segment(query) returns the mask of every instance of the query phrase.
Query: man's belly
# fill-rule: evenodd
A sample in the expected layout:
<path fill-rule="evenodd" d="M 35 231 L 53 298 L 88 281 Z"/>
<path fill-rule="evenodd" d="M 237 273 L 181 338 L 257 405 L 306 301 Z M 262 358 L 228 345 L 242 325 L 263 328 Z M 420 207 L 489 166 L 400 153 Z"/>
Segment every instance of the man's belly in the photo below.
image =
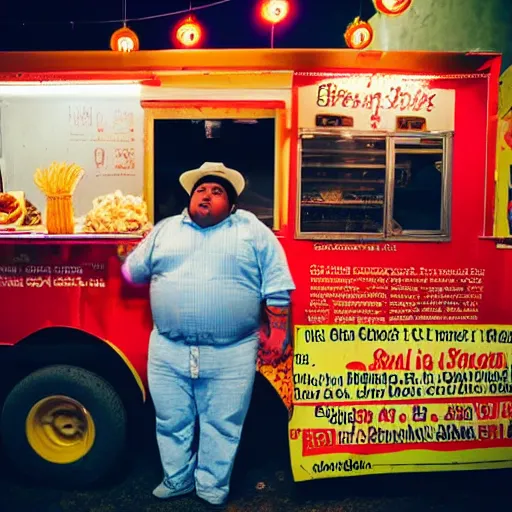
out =
<path fill-rule="evenodd" d="M 173 283 L 162 280 L 151 284 L 151 305 L 154 323 L 160 333 L 171 338 L 180 338 L 193 344 L 229 344 L 241 340 L 260 328 L 261 300 L 259 293 L 235 282 L 225 283 L 217 283 L 214 290 L 201 288 L 200 280 L 195 281 L 192 286 L 187 282 Z"/>

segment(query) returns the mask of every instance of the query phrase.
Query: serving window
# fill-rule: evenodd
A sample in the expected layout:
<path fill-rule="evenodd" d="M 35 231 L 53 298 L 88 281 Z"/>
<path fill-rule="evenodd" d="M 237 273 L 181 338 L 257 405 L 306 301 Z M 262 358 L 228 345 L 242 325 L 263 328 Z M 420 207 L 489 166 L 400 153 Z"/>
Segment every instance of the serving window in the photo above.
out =
<path fill-rule="evenodd" d="M 297 237 L 307 239 L 418 238 L 428 240 L 448 239 L 450 235 L 449 212 L 450 208 L 451 134 L 428 135 L 424 134 L 359 134 L 339 130 L 317 131 L 303 130 L 300 134 L 299 191 Z"/>
<path fill-rule="evenodd" d="M 143 194 L 143 164 L 144 160 L 143 111 L 140 105 L 140 87 L 136 84 L 112 83 L 98 84 L 85 83 L 11 84 L 0 86 L 0 187 L 3 191 L 0 208 L 0 237 L 63 236 L 67 238 L 99 237 L 104 238 L 139 238 L 150 226 Z"/>
<path fill-rule="evenodd" d="M 185 102 L 177 101 L 151 102 L 142 102 L 145 114 L 146 149 L 145 154 L 145 194 L 154 222 L 181 212 L 188 204 L 188 196 L 179 185 L 179 175 L 185 171 L 200 167 L 205 161 L 222 162 L 228 167 L 239 170 L 244 176 L 246 185 L 238 204 L 239 208 L 253 212 L 261 221 L 274 230 L 278 230 L 282 221 L 281 212 L 285 210 L 280 192 L 285 186 L 282 155 L 282 147 L 284 143 L 284 102 L 227 102 L 223 107 L 214 102 L 202 101 Z"/>
<path fill-rule="evenodd" d="M 274 219 L 275 171 L 274 159 L 275 123 L 273 118 L 263 119 L 155 119 L 154 124 L 154 208 L 155 223 L 166 217 L 181 213 L 188 204 L 189 200 L 188 194 L 179 186 L 179 176 L 185 171 L 200 167 L 205 161 L 222 162 L 228 167 L 240 170 L 246 181 L 246 187 L 239 200 L 239 207 L 252 212 L 264 223 L 272 228 Z"/>

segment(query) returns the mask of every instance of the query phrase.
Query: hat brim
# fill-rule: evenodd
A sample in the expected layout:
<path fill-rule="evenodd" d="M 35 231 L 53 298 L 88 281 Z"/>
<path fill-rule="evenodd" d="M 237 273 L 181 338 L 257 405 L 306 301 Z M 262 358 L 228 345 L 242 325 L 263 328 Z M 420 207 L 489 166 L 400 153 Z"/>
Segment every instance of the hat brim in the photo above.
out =
<path fill-rule="evenodd" d="M 215 169 L 215 170 L 202 169 L 200 168 L 187 171 L 182 174 L 179 179 L 180 183 L 189 195 L 190 195 L 193 188 L 198 181 L 205 176 L 218 176 L 224 178 L 232 184 L 238 196 L 241 194 L 245 187 L 245 180 L 241 173 L 235 170 L 224 167 L 222 170 Z"/>

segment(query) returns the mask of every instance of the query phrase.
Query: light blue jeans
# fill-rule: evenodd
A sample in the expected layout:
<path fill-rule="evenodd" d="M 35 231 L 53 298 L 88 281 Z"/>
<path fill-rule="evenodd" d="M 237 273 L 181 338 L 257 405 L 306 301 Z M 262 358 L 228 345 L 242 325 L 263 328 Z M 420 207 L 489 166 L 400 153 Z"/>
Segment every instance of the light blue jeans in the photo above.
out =
<path fill-rule="evenodd" d="M 258 337 L 254 336 L 240 344 L 229 346 L 192 346 L 169 340 L 153 330 L 150 340 L 148 368 L 149 386 L 156 412 L 156 434 L 164 475 L 164 483 L 172 490 L 177 492 L 195 488 L 198 496 L 213 504 L 220 504 L 225 502 L 229 493 L 230 480 L 243 426 L 250 403 L 255 378 Z M 192 446 L 196 418 L 199 418 L 199 442 L 197 454 L 192 451 Z"/>

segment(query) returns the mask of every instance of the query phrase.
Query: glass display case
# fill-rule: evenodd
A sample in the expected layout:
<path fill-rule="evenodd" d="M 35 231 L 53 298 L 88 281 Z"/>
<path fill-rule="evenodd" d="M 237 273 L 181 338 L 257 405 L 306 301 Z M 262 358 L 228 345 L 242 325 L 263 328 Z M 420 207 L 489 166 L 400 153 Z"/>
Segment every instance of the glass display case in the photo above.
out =
<path fill-rule="evenodd" d="M 301 232 L 345 232 L 382 233 L 384 222 L 384 202 L 386 175 L 386 139 L 382 137 L 346 137 L 319 136 L 302 139 Z"/>
<path fill-rule="evenodd" d="M 299 211 L 298 238 L 363 238 L 416 235 L 443 237 L 449 232 L 446 188 L 449 182 L 450 168 L 448 154 L 450 137 L 423 135 L 404 136 L 380 134 L 362 135 L 341 131 L 314 132 L 302 131 L 300 141 Z"/>

